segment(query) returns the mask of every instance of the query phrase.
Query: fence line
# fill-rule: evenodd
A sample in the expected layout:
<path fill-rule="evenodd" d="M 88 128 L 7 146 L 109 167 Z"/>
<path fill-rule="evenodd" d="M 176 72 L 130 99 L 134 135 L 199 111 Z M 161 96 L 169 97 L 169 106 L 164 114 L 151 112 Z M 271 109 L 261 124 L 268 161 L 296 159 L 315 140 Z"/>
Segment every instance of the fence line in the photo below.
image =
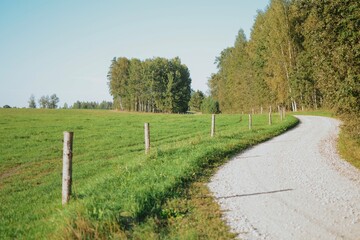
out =
<path fill-rule="evenodd" d="M 73 147 L 73 138 L 74 132 L 64 132 L 63 149 L 63 161 L 62 184 L 62 204 L 64 205 L 68 203 L 70 199 L 71 194 L 72 182 L 72 169 Z M 150 123 L 144 123 L 144 128 L 145 150 L 145 155 L 150 153 Z M 211 129 L 211 137 L 215 137 L 215 114 L 212 114 Z M 252 114 L 250 113 L 248 116 L 248 127 L 250 131 L 253 126 Z M 269 125 L 272 125 L 272 109 L 270 105 L 268 116 L 268 121 Z M 279 112 L 281 120 L 283 119 L 283 114 L 285 117 L 286 110 L 284 106 Z M 242 115 L 240 115 L 240 123 L 242 120 Z M 280 109 L 280 106 L 277 107 Z M 254 111 L 254 109 L 251 110 Z"/>

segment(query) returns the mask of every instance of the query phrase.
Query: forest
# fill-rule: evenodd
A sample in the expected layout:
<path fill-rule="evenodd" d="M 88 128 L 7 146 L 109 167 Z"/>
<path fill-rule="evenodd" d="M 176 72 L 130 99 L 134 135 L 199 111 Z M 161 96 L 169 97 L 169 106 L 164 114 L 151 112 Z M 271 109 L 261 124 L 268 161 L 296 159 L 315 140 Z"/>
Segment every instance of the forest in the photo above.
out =
<path fill-rule="evenodd" d="M 248 112 L 253 108 L 266 107 L 280 105 L 292 110 L 325 108 L 334 110 L 339 114 L 358 117 L 360 113 L 360 82 L 360 2 L 356 0 L 315 1 L 309 0 L 272 0 L 264 11 L 258 11 L 251 33 L 250 39 L 247 40 L 243 30 L 239 31 L 233 46 L 224 49 L 214 62 L 217 64 L 218 72 L 212 75 L 208 82 L 212 97 L 219 102 L 220 110 L 224 113 Z"/>
<path fill-rule="evenodd" d="M 167 59 L 159 57 L 142 61 L 136 58 L 128 59 L 124 57 L 113 58 L 108 74 L 108 83 L 111 95 L 113 96 L 115 109 L 131 111 L 146 112 L 181 113 L 188 111 L 188 105 L 191 95 L 191 80 L 189 71 L 186 65 L 182 64 L 180 58 Z"/>

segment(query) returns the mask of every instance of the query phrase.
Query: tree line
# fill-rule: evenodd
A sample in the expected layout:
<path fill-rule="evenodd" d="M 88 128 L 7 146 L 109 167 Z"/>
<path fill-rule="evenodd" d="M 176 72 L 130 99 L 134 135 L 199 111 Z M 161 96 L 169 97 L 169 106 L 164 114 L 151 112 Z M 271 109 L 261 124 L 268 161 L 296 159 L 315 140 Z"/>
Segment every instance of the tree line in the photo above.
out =
<path fill-rule="evenodd" d="M 56 94 L 52 94 L 50 97 L 49 95 L 43 96 L 38 100 L 39 106 L 41 108 L 56 109 L 58 106 L 59 101 L 60 101 L 58 96 Z M 29 105 L 27 106 L 30 108 L 37 108 L 36 100 L 34 95 L 31 95 L 28 102 Z"/>
<path fill-rule="evenodd" d="M 248 111 L 256 106 L 281 105 L 295 111 L 299 108 L 315 108 L 324 107 L 334 109 L 337 113 L 360 116 L 360 1 L 352 0 L 317 1 L 309 0 L 271 0 L 266 10 L 258 12 L 251 33 L 250 41 L 246 39 L 244 32 L 240 30 L 233 46 L 224 49 L 215 61 L 218 71 L 210 77 L 208 83 L 212 97 L 218 101 L 222 112 L 235 112 Z"/>
<path fill-rule="evenodd" d="M 113 107 L 113 106 L 112 102 L 107 101 L 103 101 L 99 103 L 94 101 L 77 101 L 70 107 L 73 109 L 112 109 Z"/>
<path fill-rule="evenodd" d="M 189 108 L 188 104 L 191 96 L 191 80 L 189 71 L 186 65 L 182 64 L 180 58 L 167 59 L 158 57 L 142 61 L 136 58 L 128 59 L 125 57 L 119 57 L 112 60 L 109 71 L 107 76 L 110 93 L 113 97 L 113 107 L 117 109 L 130 111 L 149 112 L 180 113 L 186 112 Z"/>
<path fill-rule="evenodd" d="M 66 103 L 64 103 L 63 109 L 112 109 L 113 105 L 112 102 L 107 101 L 103 101 L 99 103 L 94 101 L 77 101 L 70 106 Z M 39 108 L 43 108 L 54 109 L 58 108 L 59 99 L 56 94 L 52 94 L 51 96 L 45 95 L 47 96 L 43 96 L 38 100 L 39 106 Z M 36 100 L 34 95 L 31 95 L 28 101 L 28 107 L 31 108 L 37 108 Z M 4 108 L 10 108 L 10 106 L 6 105 L 5 104 Z"/>

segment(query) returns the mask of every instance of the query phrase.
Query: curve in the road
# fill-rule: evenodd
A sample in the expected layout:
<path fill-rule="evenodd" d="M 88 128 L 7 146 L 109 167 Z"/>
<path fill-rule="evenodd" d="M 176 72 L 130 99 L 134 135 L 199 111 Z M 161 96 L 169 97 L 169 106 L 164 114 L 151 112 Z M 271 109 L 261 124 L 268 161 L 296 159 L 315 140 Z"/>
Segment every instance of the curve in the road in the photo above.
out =
<path fill-rule="evenodd" d="M 256 146 L 238 155 L 223 166 L 219 170 L 212 178 L 208 185 L 224 212 L 224 218 L 234 232 L 239 233 L 240 239 L 360 239 L 360 172 L 340 158 L 336 151 L 336 139 L 338 134 L 339 124 L 337 120 L 325 117 L 303 116 L 297 116 L 301 122 L 298 127 L 266 142 Z"/>

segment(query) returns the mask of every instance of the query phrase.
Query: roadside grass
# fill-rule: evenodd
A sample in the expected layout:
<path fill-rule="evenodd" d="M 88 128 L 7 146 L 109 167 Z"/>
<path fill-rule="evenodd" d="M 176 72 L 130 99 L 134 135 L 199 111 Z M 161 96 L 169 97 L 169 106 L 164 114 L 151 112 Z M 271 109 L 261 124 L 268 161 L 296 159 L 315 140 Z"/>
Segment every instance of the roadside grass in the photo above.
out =
<path fill-rule="evenodd" d="M 339 137 L 338 148 L 340 153 L 343 158 L 359 169 L 360 169 L 360 116 L 342 116 L 341 119 L 344 123 L 341 130 Z"/>
<path fill-rule="evenodd" d="M 343 159 L 344 159 L 357 168 L 360 169 L 360 116 L 355 116 L 343 115 L 337 116 L 333 111 L 329 110 L 316 110 L 312 111 L 298 112 L 293 114 L 305 115 L 309 115 L 330 117 L 337 118 L 341 120 L 343 124 L 341 125 L 337 147 L 339 152 Z"/>
<path fill-rule="evenodd" d="M 301 111 L 293 113 L 290 112 L 290 114 L 297 115 L 295 114 L 304 115 L 308 115 L 319 116 L 330 117 L 334 118 L 335 116 L 335 114 L 330 110 L 324 109 L 320 109 L 318 110 L 311 110 Z"/>
<path fill-rule="evenodd" d="M 347 134 L 345 133 L 341 133 L 339 137 L 338 148 L 340 153 L 342 157 L 354 166 L 359 169 L 360 169 L 360 145 L 359 141 L 356 141 Z"/>
<path fill-rule="evenodd" d="M 297 120 L 291 116 L 282 122 L 274 115 L 272 126 L 267 125 L 267 115 L 254 115 L 253 130 L 249 131 L 246 115 L 240 122 L 240 115 L 217 115 L 216 128 L 216 137 L 210 138 L 211 115 L 197 114 L 182 115 L 158 114 L 122 113 L 113 111 L 0 109 L 0 152 L 0 239 L 26 238 L 31 239 L 55 238 L 92 239 L 120 238 L 143 239 L 147 238 L 176 239 L 188 239 L 209 238 L 228 239 L 233 236 L 219 218 L 221 212 L 212 201 L 203 183 L 209 171 L 234 154 L 252 145 L 277 135 L 296 124 Z M 65 207 L 61 206 L 62 131 L 74 131 L 73 188 L 71 202 Z M 151 151 L 150 155 L 144 155 L 143 122 L 150 122 L 151 142 Z"/>
<path fill-rule="evenodd" d="M 214 200 L 205 183 L 209 180 L 207 177 L 203 177 L 192 184 L 187 188 L 185 188 L 180 196 L 168 199 L 162 207 L 160 214 L 148 217 L 144 222 L 134 227 L 132 234 L 133 238 L 138 239 L 216 239 L 236 239 L 236 234 L 230 232 L 229 228 L 222 219 L 222 213 L 218 205 Z"/>

